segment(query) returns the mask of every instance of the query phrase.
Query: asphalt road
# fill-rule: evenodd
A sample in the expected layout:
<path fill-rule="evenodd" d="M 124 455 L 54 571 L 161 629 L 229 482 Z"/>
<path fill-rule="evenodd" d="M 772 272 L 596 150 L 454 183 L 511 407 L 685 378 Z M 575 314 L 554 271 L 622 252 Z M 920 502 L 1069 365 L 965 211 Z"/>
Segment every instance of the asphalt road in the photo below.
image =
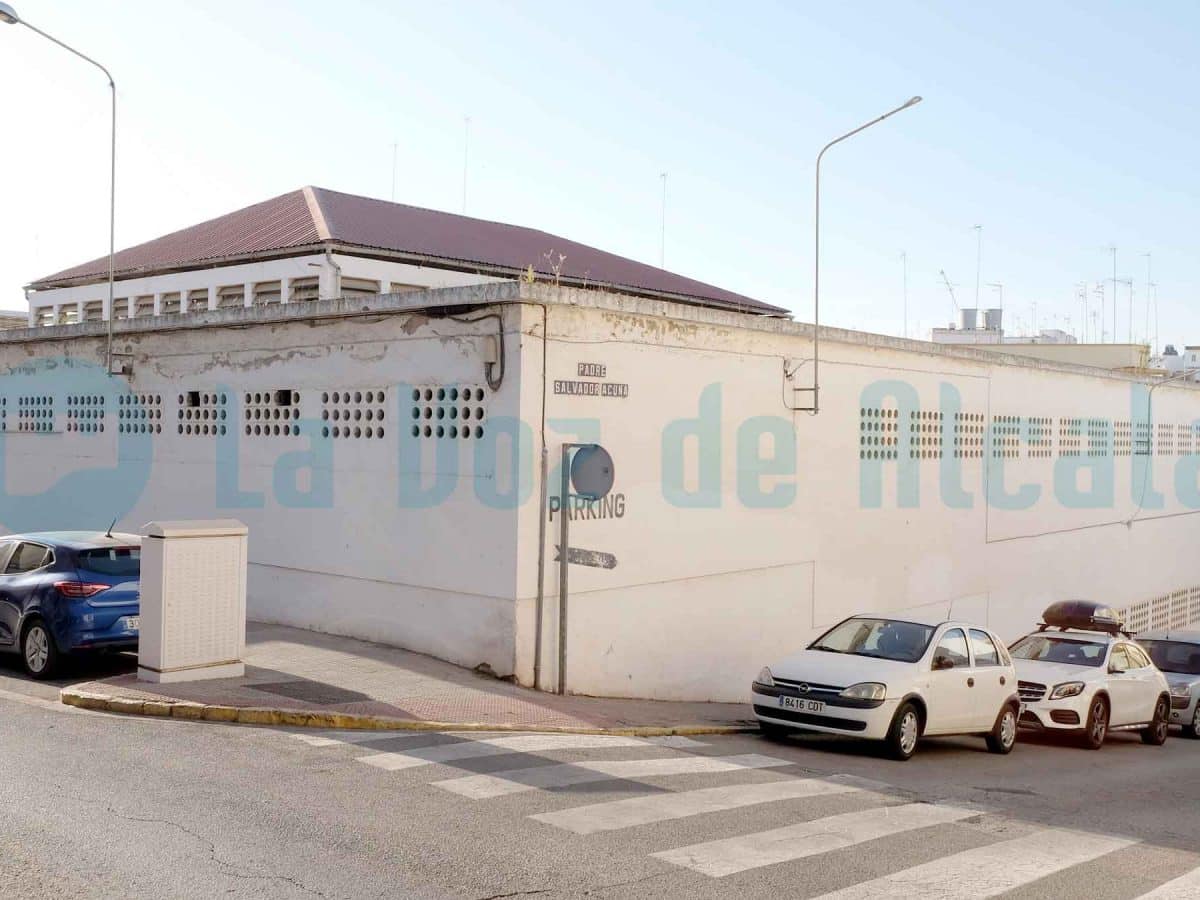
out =
<path fill-rule="evenodd" d="M 657 741 L 599 741 L 562 736 L 406 734 L 358 737 L 104 715 L 60 707 L 54 686 L 35 685 L 0 665 L 0 897 L 349 897 L 823 897 L 1034 897 L 1132 900 L 1200 868 L 1200 743 L 1173 736 L 1164 748 L 1144 747 L 1136 737 L 1117 736 L 1099 753 L 1026 738 L 1009 757 L 993 756 L 975 739 L 929 741 L 907 764 L 888 761 L 867 745 L 815 737 L 772 743 L 754 735 Z M 1200 875 L 1194 878 L 1153 899 L 1200 897 Z"/>

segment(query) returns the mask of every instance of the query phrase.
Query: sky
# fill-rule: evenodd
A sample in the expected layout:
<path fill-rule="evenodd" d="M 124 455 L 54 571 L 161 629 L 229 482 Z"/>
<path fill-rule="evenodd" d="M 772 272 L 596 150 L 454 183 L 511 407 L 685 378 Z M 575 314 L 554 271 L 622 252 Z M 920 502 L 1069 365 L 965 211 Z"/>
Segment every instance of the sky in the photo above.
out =
<path fill-rule="evenodd" d="M 1200 344 L 1200 117 L 1196 116 L 1200 5 L 1193 2 L 856 2 L 488 2 L 184 2 L 180 0 L 10 0 L 24 19 L 101 61 L 115 74 L 118 99 L 117 246 L 128 246 L 309 184 L 391 200 L 421 206 L 461 213 L 466 144 L 466 210 L 470 215 L 538 228 L 653 264 L 659 263 L 666 172 L 665 267 L 791 310 L 803 322 L 813 318 L 814 159 L 824 143 L 919 94 L 924 101 L 828 151 L 822 164 L 821 301 L 822 323 L 921 338 L 956 315 L 943 270 L 961 307 L 1004 305 L 1008 330 L 1057 327 L 1096 338 L 1102 288 L 1107 338 Z M 0 25 L 0 308 L 24 309 L 23 284 L 107 252 L 109 96 L 102 74 L 24 27 Z M 1113 324 L 1113 246 L 1117 247 L 1117 319 Z"/>

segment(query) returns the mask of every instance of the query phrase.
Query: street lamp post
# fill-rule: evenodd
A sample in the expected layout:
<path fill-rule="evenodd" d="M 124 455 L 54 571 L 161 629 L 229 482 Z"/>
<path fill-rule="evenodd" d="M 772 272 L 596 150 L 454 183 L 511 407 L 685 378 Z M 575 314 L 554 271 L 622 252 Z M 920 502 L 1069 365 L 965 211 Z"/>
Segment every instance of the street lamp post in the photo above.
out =
<path fill-rule="evenodd" d="M 820 262 L 820 169 L 823 156 L 830 148 L 904 110 L 921 102 L 922 97 L 914 96 L 903 104 L 868 122 L 836 138 L 825 145 L 816 157 L 815 176 L 814 219 L 814 331 L 813 386 L 809 388 L 796 388 L 797 391 L 811 391 L 813 396 L 812 407 L 801 408 L 815 415 L 819 412 L 819 288 Z"/>
<path fill-rule="evenodd" d="M 108 310 L 107 321 L 106 366 L 108 373 L 112 374 L 113 319 L 115 315 L 114 292 L 115 220 L 115 164 L 116 142 L 116 99 L 115 82 L 110 72 L 100 63 L 38 28 L 20 17 L 12 6 L 0 0 L 0 23 L 24 25 L 32 31 L 96 67 L 103 73 L 108 80 L 111 93 L 110 187 L 110 236 L 108 260 Z"/>

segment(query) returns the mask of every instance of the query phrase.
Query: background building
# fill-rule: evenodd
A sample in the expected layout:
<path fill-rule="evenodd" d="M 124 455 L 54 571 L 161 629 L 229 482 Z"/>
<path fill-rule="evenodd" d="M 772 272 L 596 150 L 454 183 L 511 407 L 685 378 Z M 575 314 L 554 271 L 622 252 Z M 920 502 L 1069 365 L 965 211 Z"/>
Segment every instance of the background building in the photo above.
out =
<path fill-rule="evenodd" d="M 781 316 L 785 311 L 740 295 L 540 231 L 311 187 L 307 187 L 116 253 L 115 319 L 192 314 L 212 310 L 275 305 L 324 299 L 357 297 L 519 279 L 546 279 L 558 284 L 624 290 L 636 294 Z M 30 326 L 107 320 L 108 256 L 38 279 L 26 287 Z"/>

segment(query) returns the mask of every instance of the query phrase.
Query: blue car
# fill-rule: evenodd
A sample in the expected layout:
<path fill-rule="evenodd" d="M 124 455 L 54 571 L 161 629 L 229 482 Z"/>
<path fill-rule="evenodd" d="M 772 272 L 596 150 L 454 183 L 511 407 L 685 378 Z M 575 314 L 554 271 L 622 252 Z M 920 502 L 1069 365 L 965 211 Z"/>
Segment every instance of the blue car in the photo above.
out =
<path fill-rule="evenodd" d="M 139 612 L 140 536 L 97 532 L 43 532 L 0 537 L 0 652 L 19 652 L 29 675 L 39 679 L 51 677 L 65 655 L 100 649 L 135 650 L 138 644 Z"/>

